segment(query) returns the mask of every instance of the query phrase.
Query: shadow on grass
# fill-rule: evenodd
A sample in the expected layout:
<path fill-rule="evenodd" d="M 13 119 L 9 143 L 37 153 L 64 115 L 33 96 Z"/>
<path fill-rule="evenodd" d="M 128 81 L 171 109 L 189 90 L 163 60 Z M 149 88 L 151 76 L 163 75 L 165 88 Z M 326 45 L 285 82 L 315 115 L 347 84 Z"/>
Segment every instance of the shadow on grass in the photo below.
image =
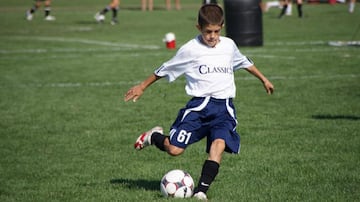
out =
<path fill-rule="evenodd" d="M 154 191 L 159 190 L 160 182 L 161 181 L 149 180 L 151 181 L 147 180 L 137 179 L 136 180 L 132 179 L 112 179 L 111 178 L 110 183 L 114 185 L 118 185 L 125 186 L 130 189 L 141 189 L 150 190 Z"/>
<path fill-rule="evenodd" d="M 314 119 L 325 120 L 347 120 L 356 121 L 360 120 L 360 116 L 350 115 L 336 115 L 324 114 L 321 114 L 317 115 L 312 115 L 313 120 Z"/>

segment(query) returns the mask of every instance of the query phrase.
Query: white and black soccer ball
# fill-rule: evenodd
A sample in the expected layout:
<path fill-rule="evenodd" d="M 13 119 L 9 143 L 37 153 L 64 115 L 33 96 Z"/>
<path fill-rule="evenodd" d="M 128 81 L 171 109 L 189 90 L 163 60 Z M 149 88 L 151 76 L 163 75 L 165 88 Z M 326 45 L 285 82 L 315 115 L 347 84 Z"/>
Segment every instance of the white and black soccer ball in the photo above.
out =
<path fill-rule="evenodd" d="M 160 184 L 160 188 L 161 192 L 164 197 L 185 198 L 191 197 L 193 193 L 194 189 L 194 182 L 190 174 L 182 170 L 177 169 L 173 170 L 172 170 L 165 174 L 161 180 Z"/>
<path fill-rule="evenodd" d="M 105 18 L 105 15 L 98 13 L 96 13 L 94 17 L 96 21 L 100 23 L 104 22 Z"/>
<path fill-rule="evenodd" d="M 103 15 L 99 15 L 97 19 L 98 22 L 103 22 L 105 20 L 105 16 Z"/>

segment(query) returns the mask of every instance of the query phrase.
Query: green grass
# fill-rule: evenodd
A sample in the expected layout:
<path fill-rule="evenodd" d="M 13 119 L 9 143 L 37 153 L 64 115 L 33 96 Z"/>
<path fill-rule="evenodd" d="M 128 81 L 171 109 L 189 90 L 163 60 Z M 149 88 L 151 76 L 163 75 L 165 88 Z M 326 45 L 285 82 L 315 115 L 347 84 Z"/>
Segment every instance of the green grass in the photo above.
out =
<path fill-rule="evenodd" d="M 176 52 L 167 50 L 161 39 L 169 31 L 176 33 L 178 47 L 197 34 L 195 27 L 198 4 L 190 0 L 183 0 L 183 11 L 165 11 L 163 1 L 156 1 L 155 12 L 141 12 L 137 3 L 123 0 L 119 26 L 112 26 L 108 23 L 101 25 L 94 22 L 93 15 L 107 3 L 93 0 L 53 1 L 53 13 L 58 19 L 54 22 L 47 22 L 42 19 L 42 11 L 38 12 L 32 22 L 24 21 L 24 13 L 31 5 L 31 0 L 22 5 L 17 1 L 5 0 L 0 3 L 0 201 L 170 201 L 162 198 L 159 189 L 159 182 L 163 174 L 172 169 L 178 168 L 186 170 L 197 180 L 205 157 L 205 142 L 191 145 L 181 157 L 170 157 L 152 147 L 138 153 L 133 148 L 134 141 L 140 133 L 156 125 L 161 125 L 168 129 L 178 112 L 189 98 L 184 94 L 184 78 L 170 84 L 162 80 L 150 87 L 137 103 L 123 103 L 123 95 L 127 89 L 145 78 Z M 238 129 L 242 136 L 241 155 L 225 155 L 219 173 L 208 194 L 210 201 L 358 201 L 360 197 L 360 82 L 360 47 L 336 47 L 327 45 L 327 41 L 360 40 L 359 25 L 360 7 L 352 14 L 347 13 L 347 5 L 312 5 L 304 4 L 304 19 L 297 19 L 295 8 L 292 15 L 280 20 L 276 18 L 281 10 L 273 9 L 263 15 L 264 37 L 264 47 L 241 47 L 241 52 L 253 59 L 260 70 L 274 83 L 277 92 L 272 96 L 266 95 L 259 81 L 244 71 L 236 72 L 237 91 L 236 104 L 239 124 Z"/>

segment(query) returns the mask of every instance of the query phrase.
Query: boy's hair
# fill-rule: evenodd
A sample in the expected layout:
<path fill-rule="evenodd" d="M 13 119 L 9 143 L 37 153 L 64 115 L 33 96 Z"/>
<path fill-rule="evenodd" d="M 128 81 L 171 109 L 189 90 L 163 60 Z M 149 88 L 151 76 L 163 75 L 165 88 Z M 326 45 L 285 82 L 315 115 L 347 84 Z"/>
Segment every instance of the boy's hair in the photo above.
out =
<path fill-rule="evenodd" d="M 222 26 L 224 23 L 224 16 L 222 8 L 219 5 L 215 4 L 204 4 L 200 9 L 198 15 L 198 24 L 201 28 L 207 25 L 218 25 Z"/>

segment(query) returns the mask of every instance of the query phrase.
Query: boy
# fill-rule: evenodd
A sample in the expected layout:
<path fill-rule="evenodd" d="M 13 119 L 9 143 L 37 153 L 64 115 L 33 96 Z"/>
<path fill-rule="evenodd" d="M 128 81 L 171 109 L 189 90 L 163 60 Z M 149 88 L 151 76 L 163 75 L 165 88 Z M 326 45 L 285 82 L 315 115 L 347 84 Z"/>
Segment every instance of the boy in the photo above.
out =
<path fill-rule="evenodd" d="M 164 136 L 163 131 L 161 127 L 156 127 L 146 132 L 139 136 L 134 145 L 136 149 L 140 150 L 149 145 L 154 145 L 161 150 L 166 152 L 170 155 L 176 156 L 182 154 L 187 146 L 207 137 L 207 147 L 208 159 L 204 162 L 199 182 L 194 192 L 194 197 L 203 200 L 207 200 L 206 192 L 218 173 L 223 151 L 236 154 L 240 152 L 240 137 L 235 129 L 237 125 L 236 115 L 232 100 L 235 96 L 234 71 L 240 69 L 245 69 L 262 81 L 267 93 L 272 94 L 274 89 L 272 84 L 254 65 L 252 61 L 240 53 L 234 42 L 228 38 L 220 36 L 220 32 L 223 27 L 224 22 L 223 11 L 217 4 L 205 4 L 199 10 L 197 27 L 201 34 L 191 40 L 181 47 L 173 58 L 166 62 L 145 80 L 141 83 L 130 88 L 125 95 L 124 101 L 134 100 L 135 102 L 143 93 L 146 88 L 159 79 L 166 76 L 170 83 L 184 73 L 187 81 L 185 89 L 187 94 L 192 97 L 185 108 L 181 109 L 176 120 L 171 127 L 170 136 Z"/>
<path fill-rule="evenodd" d="M 282 18 L 285 13 L 287 12 L 288 8 L 288 6 L 291 6 L 291 0 L 284 0 L 284 4 L 280 14 L 278 18 Z M 302 4 L 302 0 L 296 0 L 297 5 L 298 17 L 301 18 L 303 17 Z"/>
<path fill-rule="evenodd" d="M 51 9 L 51 0 L 35 0 L 35 2 L 34 6 L 30 9 L 26 11 L 26 18 L 29 22 L 30 21 L 33 19 L 33 15 L 37 9 L 41 6 L 42 2 L 44 2 L 45 18 L 45 20 L 50 21 L 54 21 L 55 19 L 55 17 L 50 15 Z"/>
<path fill-rule="evenodd" d="M 111 1 L 104 9 L 97 13 L 96 13 L 94 17 L 96 21 L 102 23 L 105 19 L 105 14 L 109 11 L 111 10 L 112 12 L 112 17 L 111 24 L 114 25 L 118 23 L 117 19 L 117 15 L 119 8 L 120 0 L 111 0 Z"/>

